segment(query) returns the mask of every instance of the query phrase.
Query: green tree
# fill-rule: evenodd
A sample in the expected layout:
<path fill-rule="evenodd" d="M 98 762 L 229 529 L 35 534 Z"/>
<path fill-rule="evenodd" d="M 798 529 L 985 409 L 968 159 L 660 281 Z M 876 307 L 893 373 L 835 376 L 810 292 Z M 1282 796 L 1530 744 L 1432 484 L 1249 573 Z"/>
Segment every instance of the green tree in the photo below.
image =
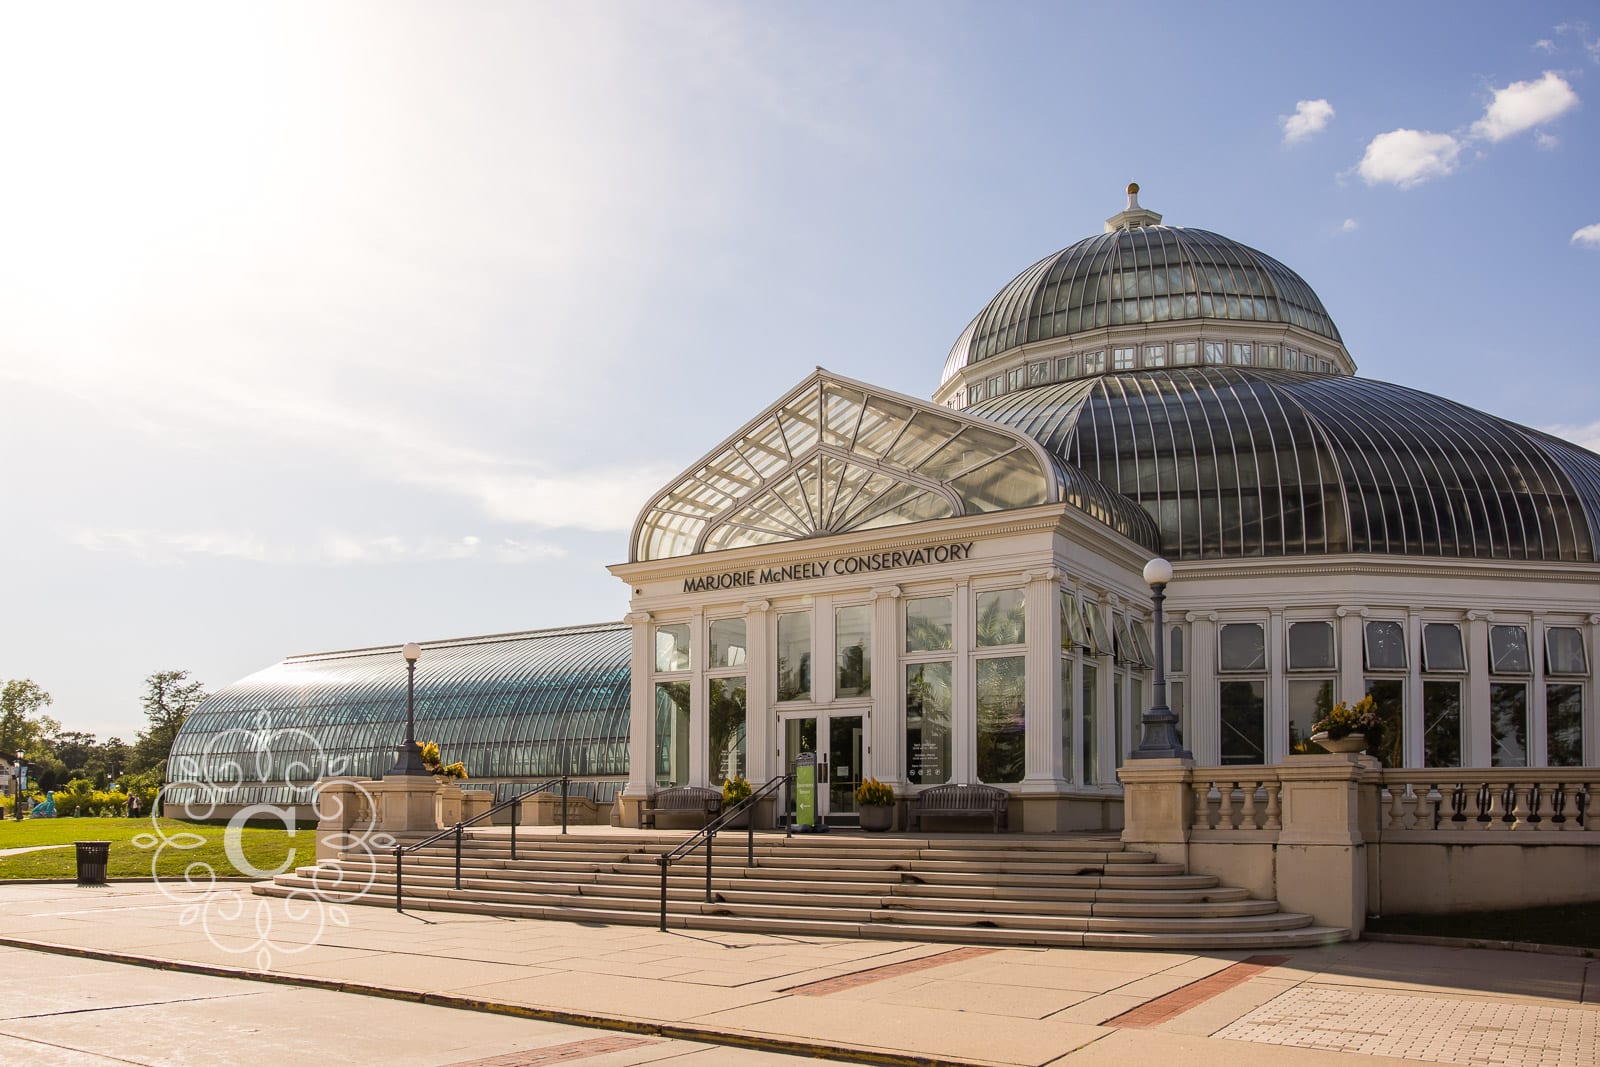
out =
<path fill-rule="evenodd" d="M 86 774 L 103 783 L 108 789 L 119 775 L 132 767 L 132 749 L 118 737 L 112 737 L 96 746 L 84 768 Z"/>
<path fill-rule="evenodd" d="M 0 689 L 0 752 L 8 760 L 20 751 L 29 757 L 42 757 L 49 754 L 48 740 L 60 730 L 60 724 L 41 711 L 53 702 L 49 693 L 30 679 L 7 680 Z"/>
<path fill-rule="evenodd" d="M 150 728 L 138 734 L 133 753 L 130 770 L 159 770 L 163 773 L 175 739 L 188 715 L 207 695 L 202 681 L 189 679 L 187 670 L 156 671 L 145 679 L 146 690 L 142 703 Z"/>

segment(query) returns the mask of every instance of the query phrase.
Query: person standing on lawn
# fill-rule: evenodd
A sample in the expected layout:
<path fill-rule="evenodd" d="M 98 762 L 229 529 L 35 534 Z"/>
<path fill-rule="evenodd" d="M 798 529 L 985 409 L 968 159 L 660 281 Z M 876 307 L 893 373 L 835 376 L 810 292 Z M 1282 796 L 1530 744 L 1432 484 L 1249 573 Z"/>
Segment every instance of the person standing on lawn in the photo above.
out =
<path fill-rule="evenodd" d="M 136 818 L 139 816 L 141 804 L 140 799 L 137 793 L 130 793 L 128 804 L 128 818 Z"/>

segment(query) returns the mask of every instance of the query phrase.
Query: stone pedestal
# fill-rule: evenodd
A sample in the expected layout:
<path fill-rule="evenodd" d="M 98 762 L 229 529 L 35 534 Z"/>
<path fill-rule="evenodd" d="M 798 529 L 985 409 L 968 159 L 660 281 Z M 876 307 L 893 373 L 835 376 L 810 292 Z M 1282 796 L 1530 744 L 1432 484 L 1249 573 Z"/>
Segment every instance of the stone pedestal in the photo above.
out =
<path fill-rule="evenodd" d="M 1189 832 L 1193 817 L 1193 800 L 1190 785 L 1192 759 L 1143 759 L 1127 761 L 1118 773 L 1124 789 L 1124 823 L 1122 838 L 1124 844 L 1136 850 L 1153 853 L 1160 862 L 1189 864 L 1188 844 Z"/>
<path fill-rule="evenodd" d="M 378 782 L 370 783 L 366 788 L 373 794 L 377 815 L 377 829 L 390 834 L 413 833 L 430 833 L 442 828 L 439 818 L 438 795 L 442 787 L 430 776 L 388 776 Z"/>
<path fill-rule="evenodd" d="M 1351 754 L 1290 756 L 1277 770 L 1282 787 L 1282 825 L 1276 852 L 1277 901 L 1286 910 L 1310 913 L 1322 925 L 1348 928 L 1357 936 L 1364 927 L 1368 885 L 1365 847 L 1361 830 L 1361 782 L 1366 772 L 1362 756 Z"/>

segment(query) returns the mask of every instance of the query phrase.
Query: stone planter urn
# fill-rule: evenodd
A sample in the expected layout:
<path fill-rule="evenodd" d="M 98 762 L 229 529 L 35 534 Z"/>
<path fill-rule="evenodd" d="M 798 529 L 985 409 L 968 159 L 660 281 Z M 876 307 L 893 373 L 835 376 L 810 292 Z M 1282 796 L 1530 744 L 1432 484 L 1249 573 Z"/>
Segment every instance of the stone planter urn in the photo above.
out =
<path fill-rule="evenodd" d="M 859 810 L 860 825 L 863 830 L 875 832 L 885 832 L 892 828 L 894 820 L 894 805 L 860 805 Z"/>
<path fill-rule="evenodd" d="M 1312 734 L 1311 740 L 1330 753 L 1360 753 L 1366 750 L 1366 736 L 1362 733 L 1354 732 L 1337 739 L 1330 738 L 1326 731 Z"/>

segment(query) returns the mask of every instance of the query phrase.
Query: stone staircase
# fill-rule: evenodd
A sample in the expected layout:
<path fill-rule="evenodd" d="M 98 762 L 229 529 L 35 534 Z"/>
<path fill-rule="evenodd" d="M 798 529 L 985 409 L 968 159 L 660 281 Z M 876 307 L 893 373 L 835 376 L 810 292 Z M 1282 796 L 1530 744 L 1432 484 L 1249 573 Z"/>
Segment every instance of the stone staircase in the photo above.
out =
<path fill-rule="evenodd" d="M 1282 912 L 1274 901 L 1251 899 L 1247 892 L 1122 847 L 1117 837 L 888 835 L 840 833 L 793 836 L 757 832 L 754 867 L 746 867 L 746 834 L 734 830 L 718 835 L 713 854 L 710 903 L 706 901 L 705 862 L 701 849 L 670 866 L 668 881 L 669 927 L 1008 945 L 1207 949 L 1306 946 L 1345 939 L 1349 930 L 1315 926 L 1311 915 Z M 686 840 L 688 833 L 519 831 L 518 859 L 512 860 L 507 827 L 468 830 L 463 841 L 461 890 L 455 889 L 454 844 L 449 840 L 405 856 L 404 897 L 406 910 L 438 910 L 583 922 L 653 925 L 659 920 L 660 868 L 656 858 Z M 340 856 L 346 882 L 372 886 L 352 903 L 394 907 L 393 857 Z M 253 886 L 256 894 L 284 896 L 317 888 L 310 867 Z"/>

